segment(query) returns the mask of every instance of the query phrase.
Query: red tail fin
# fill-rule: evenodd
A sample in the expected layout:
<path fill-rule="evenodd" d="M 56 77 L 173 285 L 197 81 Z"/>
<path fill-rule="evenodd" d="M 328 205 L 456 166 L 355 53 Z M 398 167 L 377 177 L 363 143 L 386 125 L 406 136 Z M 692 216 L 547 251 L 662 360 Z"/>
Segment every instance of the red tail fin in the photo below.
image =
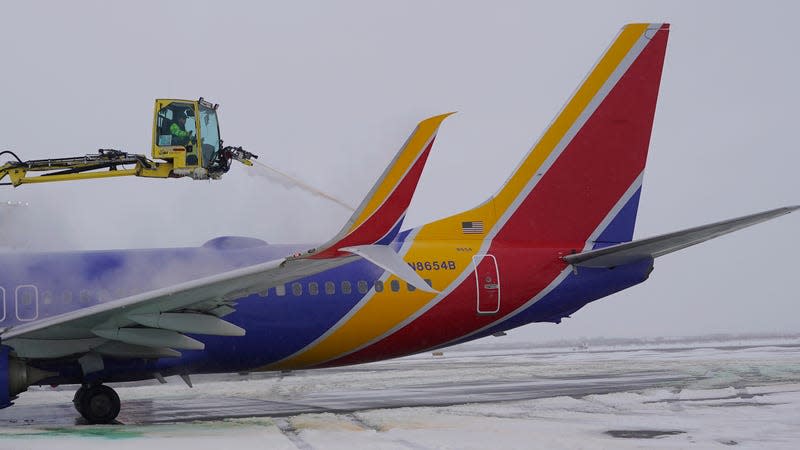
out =
<path fill-rule="evenodd" d="M 498 239 L 534 241 L 559 245 L 602 240 L 599 234 L 603 222 L 610 223 L 620 211 L 628 205 L 626 217 L 617 226 L 609 240 L 631 240 L 641 178 L 645 165 L 662 71 L 669 28 L 668 24 L 630 24 L 624 28 L 510 180 L 495 197 L 494 201 L 501 229 L 496 230 Z"/>
<path fill-rule="evenodd" d="M 487 202 L 476 208 L 436 223 L 443 232 L 460 235 L 466 233 L 465 225 L 480 223 L 480 230 L 463 238 L 527 241 L 540 245 L 592 247 L 596 244 L 623 242 L 632 238 L 640 187 L 649 144 L 669 29 L 669 24 L 630 24 L 625 26 L 560 113 L 499 192 Z"/>

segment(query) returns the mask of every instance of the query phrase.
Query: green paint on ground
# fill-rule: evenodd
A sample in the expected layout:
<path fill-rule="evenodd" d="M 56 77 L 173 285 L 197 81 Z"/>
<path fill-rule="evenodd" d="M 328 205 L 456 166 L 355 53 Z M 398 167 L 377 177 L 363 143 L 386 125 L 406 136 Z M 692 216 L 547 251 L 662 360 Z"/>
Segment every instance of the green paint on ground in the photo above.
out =
<path fill-rule="evenodd" d="M 18 433 L 0 434 L 0 439 L 39 438 L 64 437 L 74 436 L 75 437 L 92 437 L 112 440 L 138 438 L 145 436 L 142 431 L 132 430 L 128 427 L 120 426 L 106 426 L 102 427 L 86 427 L 64 428 L 56 428 L 40 429 Z"/>

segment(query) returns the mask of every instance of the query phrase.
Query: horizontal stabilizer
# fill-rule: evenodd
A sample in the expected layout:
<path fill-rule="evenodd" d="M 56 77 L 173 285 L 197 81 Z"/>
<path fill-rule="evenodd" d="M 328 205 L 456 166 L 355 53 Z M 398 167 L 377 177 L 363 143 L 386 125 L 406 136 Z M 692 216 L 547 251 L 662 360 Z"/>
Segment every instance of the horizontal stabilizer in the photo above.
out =
<path fill-rule="evenodd" d="M 361 245 L 357 246 L 341 248 L 340 250 L 358 255 L 389 272 L 420 290 L 433 293 L 439 293 L 427 283 L 390 247 L 383 245 Z"/>
<path fill-rule="evenodd" d="M 697 227 L 658 236 L 565 256 L 564 260 L 574 266 L 605 268 L 618 266 L 646 258 L 654 258 L 730 233 L 792 212 L 800 208 L 800 206 L 790 206 Z"/>

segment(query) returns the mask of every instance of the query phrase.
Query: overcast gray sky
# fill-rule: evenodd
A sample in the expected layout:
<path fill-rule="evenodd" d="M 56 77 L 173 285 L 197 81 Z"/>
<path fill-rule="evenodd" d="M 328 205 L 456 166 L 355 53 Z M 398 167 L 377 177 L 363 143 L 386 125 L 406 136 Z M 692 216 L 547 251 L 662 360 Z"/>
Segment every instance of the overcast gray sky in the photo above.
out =
<path fill-rule="evenodd" d="M 412 204 L 407 225 L 418 225 L 474 206 L 496 191 L 548 124 L 624 23 L 635 21 L 671 22 L 672 27 L 636 231 L 640 238 L 800 201 L 797 142 L 800 66 L 795 28 L 800 9 L 794 1 L 616 2 L 470 2 L 463 1 L 195 2 L 5 2 L 0 20 L 2 108 L 0 112 L 0 148 L 14 150 L 24 159 L 77 155 L 106 146 L 149 155 L 154 98 L 207 98 L 220 104 L 222 135 L 228 144 L 243 145 L 267 162 L 355 205 L 360 201 L 419 119 L 445 111 L 460 111 L 444 123 Z M 193 246 L 219 235 L 247 235 L 273 242 L 319 242 L 336 233 L 350 213 L 333 203 L 275 184 L 238 165 L 220 182 L 124 179 L 3 188 L 0 199 L 31 202 L 25 210 L 0 210 L 0 240 L 37 250 Z M 560 325 L 529 325 L 512 337 L 543 340 L 582 336 L 653 336 L 727 332 L 800 331 L 796 261 L 800 217 L 792 215 L 657 260 L 655 271 L 647 283 L 590 305 Z"/>

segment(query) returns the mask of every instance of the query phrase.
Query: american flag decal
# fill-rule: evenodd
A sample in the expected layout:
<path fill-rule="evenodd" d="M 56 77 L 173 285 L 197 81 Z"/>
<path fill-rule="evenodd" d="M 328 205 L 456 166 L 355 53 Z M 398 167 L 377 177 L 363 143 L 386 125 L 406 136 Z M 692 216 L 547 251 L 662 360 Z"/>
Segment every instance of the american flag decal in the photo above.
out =
<path fill-rule="evenodd" d="M 472 221 L 470 222 L 462 222 L 462 232 L 465 234 L 483 234 L 484 228 L 483 221 Z"/>

